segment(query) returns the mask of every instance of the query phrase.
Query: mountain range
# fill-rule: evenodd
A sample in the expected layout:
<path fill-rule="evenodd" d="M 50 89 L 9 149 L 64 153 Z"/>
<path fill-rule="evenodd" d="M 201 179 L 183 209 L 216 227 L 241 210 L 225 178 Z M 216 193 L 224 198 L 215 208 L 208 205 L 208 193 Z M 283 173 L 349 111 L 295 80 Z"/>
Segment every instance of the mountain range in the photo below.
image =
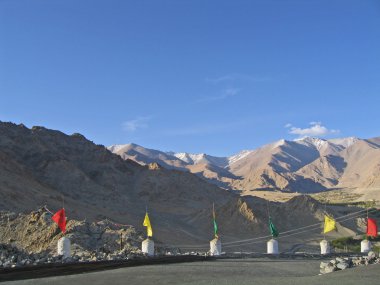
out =
<path fill-rule="evenodd" d="M 129 159 L 143 165 L 154 162 L 165 168 L 191 172 L 220 187 L 232 190 L 238 190 L 246 194 L 253 190 L 277 190 L 290 192 L 311 193 L 318 192 L 330 189 L 350 188 L 374 191 L 380 190 L 380 137 L 368 139 L 362 139 L 354 137 L 327 140 L 319 138 L 308 137 L 292 141 L 280 140 L 252 150 L 245 150 L 229 157 L 217 157 L 202 153 L 198 154 L 166 152 L 145 148 L 136 144 L 116 145 L 107 148 L 124 159 Z"/>
<path fill-rule="evenodd" d="M 324 207 L 308 196 L 302 195 L 293 198 L 285 203 L 268 202 L 258 197 L 241 196 L 238 192 L 224 190 L 191 173 L 197 167 L 207 167 L 210 174 L 223 173 L 224 177 L 234 181 L 242 181 L 226 167 L 228 163 L 233 166 L 243 162 L 256 152 L 251 152 L 228 158 L 216 158 L 206 155 L 194 156 L 190 155 L 186 156 L 193 164 L 185 161 L 172 154 L 149 150 L 133 145 L 129 146 L 135 160 L 146 159 L 152 162 L 144 166 L 129 159 L 125 154 L 123 158 L 108 150 L 105 146 L 95 144 L 80 134 L 67 135 L 59 131 L 47 129 L 39 126 L 28 128 L 23 125 L 0 122 L 0 210 L 18 213 L 27 213 L 45 205 L 52 211 L 56 211 L 62 207 L 66 209 L 68 219 L 84 219 L 88 221 L 97 221 L 101 219 L 108 219 L 121 224 L 134 225 L 142 234 L 144 230 L 142 223 L 146 208 L 149 213 L 153 227 L 154 237 L 158 245 L 185 248 L 208 249 L 209 241 L 213 236 L 212 219 L 212 206 L 214 202 L 219 231 L 224 242 L 233 241 L 268 235 L 268 208 L 279 230 L 283 231 L 318 223 L 323 220 Z M 362 231 L 361 226 L 353 221 L 346 221 L 339 225 L 338 230 L 333 236 L 347 236 Z M 335 217 L 359 210 L 354 207 L 328 206 L 327 211 Z M 245 248 L 263 250 L 266 242 L 265 238 L 258 243 L 242 245 L 236 242 L 229 250 Z M 284 250 L 287 243 L 291 247 L 297 240 L 305 244 L 305 237 L 301 234 L 290 238 L 283 236 L 281 242 Z M 321 238 L 320 228 L 314 228 L 313 240 Z M 125 147 L 111 147 L 113 151 L 121 150 Z M 374 147 L 375 141 L 369 146 Z"/>

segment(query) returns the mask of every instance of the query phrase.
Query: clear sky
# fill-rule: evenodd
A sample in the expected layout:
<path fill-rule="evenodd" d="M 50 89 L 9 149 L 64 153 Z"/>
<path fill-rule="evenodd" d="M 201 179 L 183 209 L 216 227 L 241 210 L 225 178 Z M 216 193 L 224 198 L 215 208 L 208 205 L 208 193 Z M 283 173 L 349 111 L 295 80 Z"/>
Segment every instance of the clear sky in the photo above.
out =
<path fill-rule="evenodd" d="M 204 152 L 214 155 L 231 155 L 243 149 L 251 149 L 282 138 L 291 139 L 306 135 L 329 137 L 356 136 L 366 138 L 380 135 L 380 0 L 360 0 L 238 1 L 206 0 L 138 1 L 116 0 L 0 0 L 0 120 L 24 124 L 29 127 L 41 125 L 68 133 L 80 132 L 95 143 L 107 145 L 133 142 L 151 148 L 169 151 Z"/>

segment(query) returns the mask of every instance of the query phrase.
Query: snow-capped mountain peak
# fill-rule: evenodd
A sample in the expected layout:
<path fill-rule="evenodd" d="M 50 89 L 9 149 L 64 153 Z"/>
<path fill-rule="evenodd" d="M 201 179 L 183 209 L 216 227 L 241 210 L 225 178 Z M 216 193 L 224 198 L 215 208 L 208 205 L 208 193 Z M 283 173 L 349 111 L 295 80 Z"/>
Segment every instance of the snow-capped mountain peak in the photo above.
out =
<path fill-rule="evenodd" d="M 295 141 L 300 143 L 312 145 L 318 150 L 320 150 L 324 148 L 328 147 L 329 143 L 327 140 L 322 139 L 314 137 L 306 137 L 302 138 Z"/>
<path fill-rule="evenodd" d="M 285 144 L 286 140 L 284 139 L 282 139 L 277 141 L 273 143 L 272 144 L 272 149 L 274 149 Z"/>
<path fill-rule="evenodd" d="M 347 148 L 349 147 L 355 143 L 359 140 L 357 137 L 348 137 L 346 138 L 330 139 L 329 141 L 334 144 L 344 146 L 342 147 Z"/>
<path fill-rule="evenodd" d="M 244 150 L 242 151 L 237 154 L 233 155 L 229 157 L 228 158 L 228 164 L 230 165 L 240 160 L 241 159 L 245 158 L 247 156 L 254 151 L 250 150 Z"/>
<path fill-rule="evenodd" d="M 184 152 L 182 153 L 174 153 L 173 155 L 178 158 L 187 163 L 192 164 L 196 164 L 200 162 L 205 156 L 205 154 L 204 153 L 196 154 L 192 154 Z"/>
<path fill-rule="evenodd" d="M 365 187 L 375 185 L 380 185 L 380 176 L 378 169 L 378 163 L 380 155 L 380 137 L 364 140 L 353 137 L 334 139 L 326 139 L 311 137 L 306 137 L 294 141 L 290 141 L 282 139 L 262 146 L 253 150 L 245 150 L 228 157 L 222 157 L 212 156 L 204 153 L 166 152 L 150 149 L 131 144 L 110 146 L 109 149 L 123 158 L 132 160 L 143 165 L 155 162 L 165 168 L 191 172 L 222 188 L 249 191 L 253 189 L 271 189 L 293 191 L 301 191 L 311 192 L 324 190 L 333 187 L 353 187 Z"/>

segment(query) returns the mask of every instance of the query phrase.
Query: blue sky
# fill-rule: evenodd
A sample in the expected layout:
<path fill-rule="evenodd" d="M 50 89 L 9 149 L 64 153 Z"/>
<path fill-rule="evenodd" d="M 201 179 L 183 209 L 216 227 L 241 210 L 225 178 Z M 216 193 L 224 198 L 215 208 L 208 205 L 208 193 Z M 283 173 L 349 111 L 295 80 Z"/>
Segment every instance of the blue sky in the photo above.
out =
<path fill-rule="evenodd" d="M 380 136 L 380 2 L 376 0 L 264 1 L 216 1 L 194 0 L 150 1 L 44 0 L 0 0 L 0 120 L 23 123 L 27 126 L 41 125 L 68 133 L 80 132 L 95 143 L 107 145 L 134 142 L 147 147 L 170 151 L 204 152 L 215 155 L 230 155 L 242 149 L 250 149 L 282 138 L 291 139 L 306 135 L 329 137 L 357 136 L 364 138 Z"/>

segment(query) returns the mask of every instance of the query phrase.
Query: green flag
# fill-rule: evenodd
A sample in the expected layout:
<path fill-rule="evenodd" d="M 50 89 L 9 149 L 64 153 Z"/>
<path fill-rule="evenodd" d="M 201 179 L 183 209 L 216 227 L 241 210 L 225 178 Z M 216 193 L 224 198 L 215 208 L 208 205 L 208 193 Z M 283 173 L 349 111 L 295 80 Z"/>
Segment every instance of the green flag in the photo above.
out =
<path fill-rule="evenodd" d="M 218 238 L 218 227 L 216 221 L 216 217 L 215 213 L 214 204 L 213 205 L 213 220 L 214 230 L 214 234 L 215 238 Z"/>
<path fill-rule="evenodd" d="M 215 219 L 213 220 L 214 228 L 214 233 L 215 237 L 218 237 L 217 233 L 218 229 L 217 224 Z"/>
<path fill-rule="evenodd" d="M 269 220 L 269 226 L 272 237 L 275 238 L 279 236 L 279 233 L 274 224 L 272 222 L 270 217 Z"/>

